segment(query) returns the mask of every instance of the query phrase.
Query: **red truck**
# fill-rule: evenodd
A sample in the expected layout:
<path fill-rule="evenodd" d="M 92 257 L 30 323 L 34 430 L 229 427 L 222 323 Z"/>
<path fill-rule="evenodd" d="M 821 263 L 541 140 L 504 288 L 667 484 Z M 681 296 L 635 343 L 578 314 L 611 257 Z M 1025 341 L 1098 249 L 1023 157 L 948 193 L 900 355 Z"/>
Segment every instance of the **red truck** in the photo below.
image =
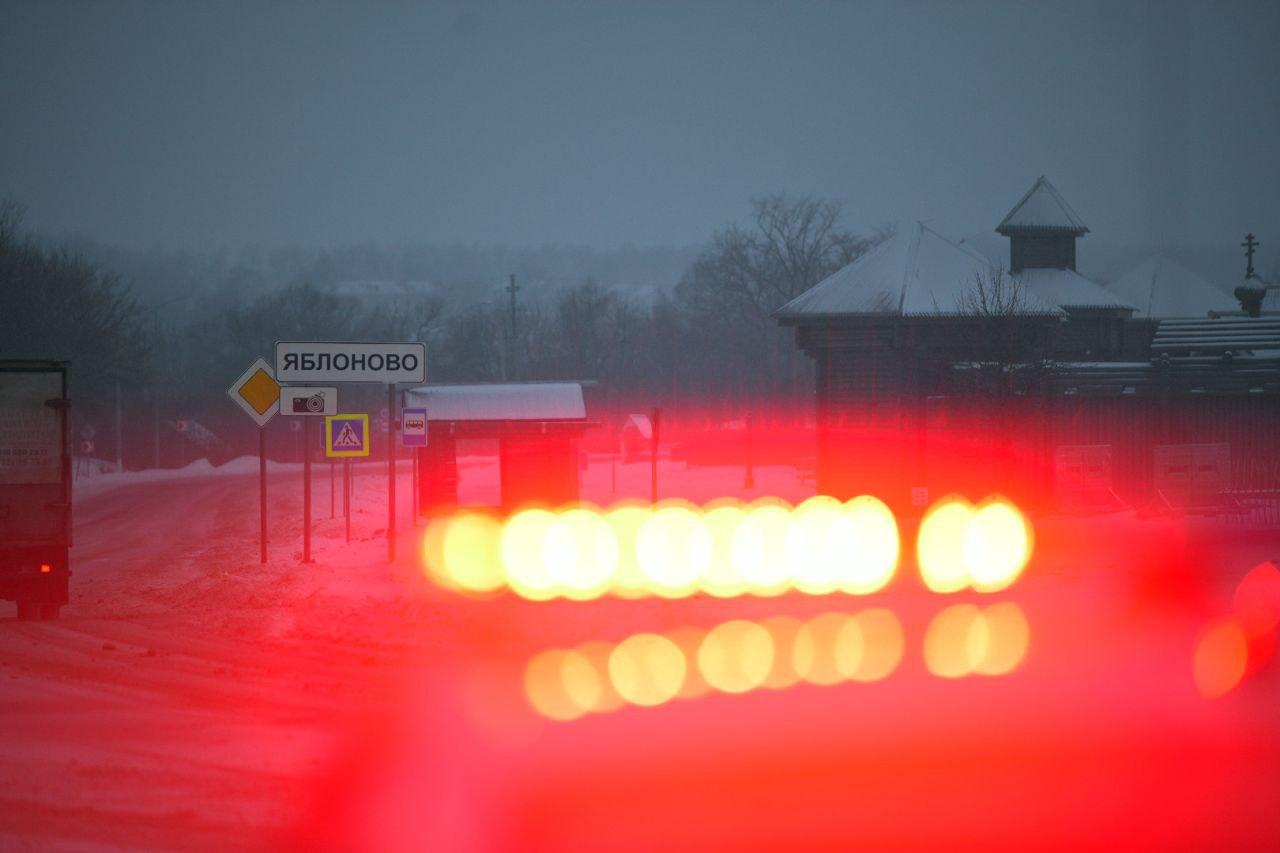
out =
<path fill-rule="evenodd" d="M 69 550 L 71 543 L 71 473 L 68 431 L 67 362 L 0 360 L 0 599 L 16 600 L 19 619 L 56 619 L 62 606 L 68 602 Z"/>

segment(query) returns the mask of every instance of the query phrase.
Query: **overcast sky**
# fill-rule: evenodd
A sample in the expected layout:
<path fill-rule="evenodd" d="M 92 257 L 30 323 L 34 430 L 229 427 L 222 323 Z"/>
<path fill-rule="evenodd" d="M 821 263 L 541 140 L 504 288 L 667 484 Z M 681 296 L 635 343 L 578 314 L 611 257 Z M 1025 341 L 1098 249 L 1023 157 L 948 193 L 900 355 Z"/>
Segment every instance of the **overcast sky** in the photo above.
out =
<path fill-rule="evenodd" d="M 0 0 L 0 192 L 28 206 L 28 223 L 49 234 L 75 232 L 123 245 L 202 248 L 294 242 L 315 246 L 368 240 L 483 243 L 690 244 L 746 213 L 749 198 L 776 190 L 840 199 L 855 228 L 915 215 L 956 236 L 993 227 L 1037 175 L 1046 173 L 1096 233 L 1116 242 L 1238 241 L 1247 228 L 1280 242 L 1280 2 L 1150 3 L 775 2 L 571 3 L 65 2 Z"/>

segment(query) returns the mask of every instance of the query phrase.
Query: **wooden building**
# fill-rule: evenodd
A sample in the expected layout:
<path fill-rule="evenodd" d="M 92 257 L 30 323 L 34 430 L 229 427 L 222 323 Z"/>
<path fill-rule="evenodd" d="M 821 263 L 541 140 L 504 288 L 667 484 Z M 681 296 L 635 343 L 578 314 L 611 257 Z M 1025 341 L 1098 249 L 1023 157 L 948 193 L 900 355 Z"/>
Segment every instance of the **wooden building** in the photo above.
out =
<path fill-rule="evenodd" d="M 1077 244 L 1089 229 L 1048 180 L 1041 176 L 995 229 L 1008 240 L 1008 258 L 995 261 L 965 244 L 952 242 L 920 222 L 898 228 L 891 238 L 778 310 L 778 322 L 794 328 L 797 345 L 815 362 L 819 432 L 817 469 L 819 490 L 841 497 L 869 491 L 904 504 L 920 491 L 1053 490 L 1055 448 L 1106 443 L 1109 435 L 1125 445 L 1124 454 L 1138 461 L 1155 441 L 1223 441 L 1256 448 L 1258 429 L 1274 412 L 1280 378 L 1268 348 L 1280 355 L 1280 333 L 1239 317 L 1237 329 L 1203 315 L 1196 320 L 1216 325 L 1193 329 L 1194 348 L 1185 348 L 1187 327 L 1151 315 L 1151 303 L 1105 288 L 1076 271 Z M 1197 426 L 1183 413 L 1211 410 L 1213 399 L 1245 396 L 1254 401 L 1234 404 L 1232 435 Z M 1135 491 L 1153 479 L 1134 474 Z M 977 473 L 966 483 L 961 469 Z M 1135 472 L 1150 462 L 1132 461 Z"/>

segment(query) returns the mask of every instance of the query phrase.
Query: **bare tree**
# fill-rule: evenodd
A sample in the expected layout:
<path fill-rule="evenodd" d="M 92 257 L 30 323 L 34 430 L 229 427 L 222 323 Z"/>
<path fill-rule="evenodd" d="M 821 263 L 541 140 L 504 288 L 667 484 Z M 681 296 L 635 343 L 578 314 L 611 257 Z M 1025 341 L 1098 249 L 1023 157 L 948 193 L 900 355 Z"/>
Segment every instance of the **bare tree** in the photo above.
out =
<path fill-rule="evenodd" d="M 1038 307 L 1029 296 L 1024 283 L 1006 272 L 1002 264 L 994 264 L 986 270 L 975 272 L 971 285 L 957 299 L 957 312 L 963 319 L 959 326 L 968 360 L 967 366 L 976 371 L 978 389 L 994 396 L 1026 395 L 1037 388 L 1054 367 L 1046 332 L 1055 315 Z"/>
<path fill-rule="evenodd" d="M 809 367 L 788 342 L 789 332 L 778 328 L 772 316 L 776 309 L 801 294 L 875 245 L 884 235 L 861 236 L 840 228 L 841 207 L 835 202 L 810 198 L 775 195 L 752 201 L 752 224 L 748 227 L 732 225 L 715 233 L 711 246 L 694 261 L 675 290 L 678 302 L 692 321 L 697 337 L 690 342 L 690 357 L 696 357 L 707 376 L 723 386 L 745 390 L 793 390 L 805 383 Z"/>
<path fill-rule="evenodd" d="M 842 230 L 839 226 L 841 209 L 838 203 L 806 197 L 792 199 L 780 194 L 753 200 L 753 225 L 749 228 L 732 225 L 714 234 L 711 247 L 694 262 L 680 288 L 687 300 L 720 310 L 726 307 L 742 310 L 760 320 L 768 321 L 773 311 L 858 257 L 882 238 L 878 235 L 867 237 Z"/>
<path fill-rule="evenodd" d="M 62 248 L 46 246 L 22 232 L 22 209 L 11 201 L 0 202 L 0 305 L 0 356 L 68 359 L 76 361 L 77 394 L 116 379 L 131 381 L 145 373 L 148 365 L 148 342 L 142 330 L 142 315 L 130 291 L 116 275 L 108 274 L 78 254 Z"/>

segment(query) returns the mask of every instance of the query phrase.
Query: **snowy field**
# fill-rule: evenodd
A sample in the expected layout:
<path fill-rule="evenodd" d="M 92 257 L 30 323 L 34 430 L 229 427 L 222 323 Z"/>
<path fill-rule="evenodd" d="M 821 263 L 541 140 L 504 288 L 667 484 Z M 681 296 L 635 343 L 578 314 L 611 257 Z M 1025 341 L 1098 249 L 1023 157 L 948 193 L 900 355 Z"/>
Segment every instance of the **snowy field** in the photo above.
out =
<path fill-rule="evenodd" d="M 1118 826 L 1145 827 L 1144 847 L 1209 838 L 1246 845 L 1277 829 L 1280 734 L 1273 716 L 1279 682 L 1274 664 L 1216 703 L 1200 698 L 1189 676 L 1196 631 L 1225 606 L 1233 578 L 1276 549 L 1274 539 L 1231 547 L 1165 520 L 1055 518 L 1038 523 L 1040 552 L 1027 577 L 1010 593 L 1032 628 L 1026 666 L 1005 678 L 947 680 L 930 675 L 918 659 L 925 627 L 944 605 L 911 581 L 906 564 L 890 588 L 869 598 L 835 596 L 532 603 L 506 596 L 470 600 L 428 585 L 418 563 L 407 463 L 399 466 L 400 559 L 387 563 L 385 464 L 354 465 L 353 542 L 345 542 L 343 520 L 330 515 L 328 465 L 314 468 L 315 564 L 300 565 L 301 477 L 298 466 L 271 466 L 270 562 L 258 564 L 256 459 L 240 459 L 218 470 L 196 462 L 185 470 L 102 476 L 77 491 L 71 604 L 57 623 L 0 623 L 0 849 L 27 849 L 753 849 L 856 838 L 915 844 L 982 838 L 994 846 L 1085 845 Z M 740 620 L 870 608 L 892 609 L 904 628 L 908 652 L 899 671 L 882 682 L 710 696 L 556 723 L 533 714 L 521 692 L 521 671 L 531 656 L 544 649 Z M 660 492 L 701 502 L 742 491 L 742 468 L 698 469 L 663 461 Z M 648 492 L 649 466 L 600 459 L 582 472 L 584 498 L 603 505 Z M 800 500 L 813 490 L 792 468 L 757 468 L 755 493 Z M 463 496 L 491 494 L 492 459 L 464 459 Z M 1191 561 L 1133 560 L 1148 545 L 1158 554 L 1174 540 Z"/>

